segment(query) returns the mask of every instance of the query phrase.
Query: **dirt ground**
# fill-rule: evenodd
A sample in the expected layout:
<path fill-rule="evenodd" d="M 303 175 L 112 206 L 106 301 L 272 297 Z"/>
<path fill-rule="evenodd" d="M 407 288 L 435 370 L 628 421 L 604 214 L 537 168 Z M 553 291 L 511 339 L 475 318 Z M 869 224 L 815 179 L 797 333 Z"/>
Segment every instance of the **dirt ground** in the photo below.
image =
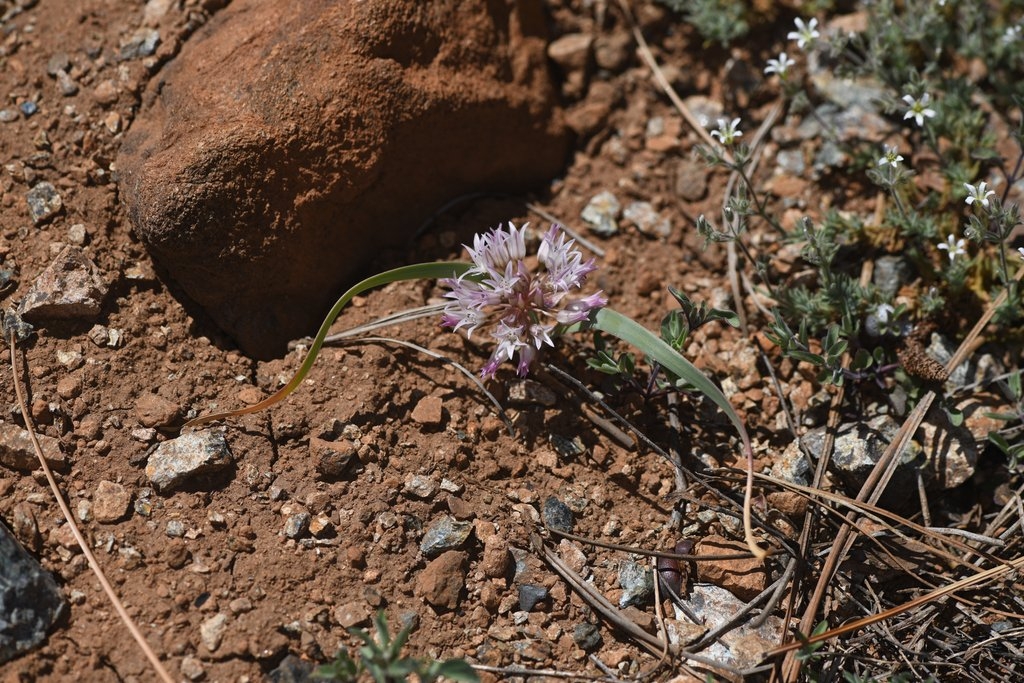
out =
<path fill-rule="evenodd" d="M 259 364 L 244 357 L 162 278 L 133 233 L 119 201 L 114 158 L 147 81 L 221 4 L 217 0 L 135 3 L 113 0 L 0 0 L 5 19 L 0 54 L 0 106 L 15 111 L 13 120 L 0 123 L 0 254 L 15 277 L 1 303 L 13 306 L 64 245 L 80 244 L 111 287 L 102 311 L 93 321 L 41 327 L 24 348 L 32 416 L 44 434 L 59 439 L 68 458 L 58 480 L 128 610 L 176 677 L 213 681 L 261 681 L 289 655 L 320 664 L 354 640 L 345 630 L 383 609 L 392 623 L 415 618 L 409 651 L 423 656 L 466 657 L 480 664 L 601 673 L 573 635 L 579 625 L 601 621 L 531 550 L 530 537 L 544 500 L 555 495 L 575 512 L 575 534 L 626 546 L 669 550 L 681 536 L 671 524 L 675 475 L 668 463 L 642 446 L 627 448 L 578 407 L 579 395 L 544 372 L 531 387 L 541 397 L 515 403 L 510 369 L 488 386 L 506 404 L 518 436 L 512 437 L 484 394 L 451 366 L 394 343 L 364 342 L 326 349 L 303 386 L 281 406 L 225 425 L 234 467 L 170 493 L 154 492 L 143 469 L 151 446 L 174 437 L 183 417 L 252 403 L 291 377 L 304 351 Z M 552 33 L 593 32 L 604 39 L 612 64 L 585 103 L 592 120 L 563 176 L 534 197 L 473 199 L 444 212 L 405 254 L 388 254 L 374 268 L 424 260 L 461 258 L 460 247 L 475 232 L 508 220 L 546 224 L 527 201 L 577 230 L 604 250 L 596 280 L 617 308 L 654 328 L 673 305 L 669 284 L 711 304 L 731 307 L 724 247 L 704 248 L 692 220 L 720 212 L 725 175 L 709 171 L 689 154 L 698 138 L 686 128 L 637 55 L 627 25 L 609 4 L 550 1 Z M 0 470 L 0 518 L 21 523 L 22 542 L 57 576 L 71 607 L 42 646 L 0 668 L 3 681 L 146 681 L 155 679 L 77 550 L 40 473 L 5 469 Z M 766 82 L 736 90 L 735 60 L 761 65 L 780 45 L 708 48 L 663 9 L 645 4 L 637 11 L 655 52 L 678 89 L 758 122 L 777 97 Z M 762 469 L 790 443 L 778 396 L 759 365 L 754 340 L 714 325 L 696 336 L 688 356 L 730 384 L 731 399 L 749 423 Z M 612 392 L 614 406 L 660 444 L 677 439 L 689 465 L 739 465 L 725 418 L 695 400 L 682 400 L 679 431 L 670 428 L 664 403 Z M 419 547 L 425 530 L 444 513 L 473 523 L 473 534 L 464 546 L 464 585 L 454 609 L 434 608 L 422 599 L 427 560 Z M 643 235 L 628 221 L 611 237 L 592 236 L 578 218 L 591 196 L 610 189 L 624 202 L 649 201 L 671 224 L 668 236 Z M 336 325 L 339 331 L 436 300 L 442 293 L 431 282 L 388 286 L 357 300 Z M 491 349 L 447 332 L 429 319 L 379 329 L 374 334 L 414 342 L 476 370 Z M 627 637 L 603 624 L 596 656 L 612 670 L 633 675 L 655 661 Z M 622 551 L 571 544 L 584 556 L 593 586 L 617 603 Z M 779 377 L 801 425 L 818 426 L 824 415 L 809 408 L 818 388 L 789 363 Z M 830 202 L 852 211 L 873 211 L 873 200 L 831 195 L 796 178 L 787 192 L 811 216 Z M 60 214 L 36 226 L 30 217 L 25 194 L 40 180 L 52 182 L 64 201 Z M 126 515 L 105 523 L 88 514 L 104 481 L 122 485 L 132 501 Z M 546 357 L 593 387 L 609 387 L 585 366 L 585 337 Z M 122 48 L 144 26 L 158 30 L 161 40 L 152 55 L 120 59 Z M 550 593 L 538 608 L 521 612 L 518 592 L 524 576 Z M 738 535 L 715 520 L 684 518 L 690 536 Z M 8 422 L 19 423 L 8 360 L 0 375 Z M 490 554 L 507 547 L 526 568 L 515 582 Z M 774 35 L 783 36 L 793 17 L 784 13 Z M 61 92 L 60 67 L 77 88 Z M 580 97 L 566 86 L 570 112 Z M 313 528 L 293 528 L 306 512 Z M 780 248 L 762 234 L 763 249 Z"/>

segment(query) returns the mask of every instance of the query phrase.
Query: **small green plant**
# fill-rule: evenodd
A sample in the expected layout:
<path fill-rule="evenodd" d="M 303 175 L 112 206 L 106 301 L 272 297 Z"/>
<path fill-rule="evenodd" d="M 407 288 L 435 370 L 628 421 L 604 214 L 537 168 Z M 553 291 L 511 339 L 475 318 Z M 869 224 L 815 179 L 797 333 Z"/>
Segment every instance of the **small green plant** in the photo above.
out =
<path fill-rule="evenodd" d="M 693 25 L 708 42 L 717 42 L 724 47 L 747 34 L 750 29 L 745 17 L 748 11 L 747 4 L 741 0 L 661 0 L 663 4 L 682 14 L 685 21 Z"/>
<path fill-rule="evenodd" d="M 348 631 L 363 642 L 354 659 L 345 649 L 340 651 L 333 662 L 319 667 L 313 674 L 314 679 L 345 683 L 357 681 L 363 674 L 368 675 L 377 683 L 396 683 L 407 680 L 413 675 L 422 683 L 432 683 L 442 677 L 464 683 L 477 683 L 478 675 L 464 659 L 451 659 L 443 661 L 422 658 L 402 657 L 401 652 L 409 637 L 410 628 L 404 628 L 392 638 L 382 611 L 374 617 L 375 636 L 363 629 L 352 628 Z"/>

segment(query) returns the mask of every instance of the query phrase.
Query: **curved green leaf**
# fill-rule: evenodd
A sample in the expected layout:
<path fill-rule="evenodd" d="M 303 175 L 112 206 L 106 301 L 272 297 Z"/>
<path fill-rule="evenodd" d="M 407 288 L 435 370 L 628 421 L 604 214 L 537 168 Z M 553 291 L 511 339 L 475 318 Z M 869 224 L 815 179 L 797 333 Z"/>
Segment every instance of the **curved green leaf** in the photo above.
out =
<path fill-rule="evenodd" d="M 254 413 L 278 403 L 294 391 L 301 383 L 311 369 L 329 332 L 330 328 L 346 305 L 356 296 L 368 290 L 395 282 L 406 280 L 458 277 L 470 269 L 473 264 L 461 262 L 435 262 L 409 265 L 397 268 L 366 278 L 349 289 L 335 302 L 320 327 L 301 366 L 289 383 L 269 397 L 251 406 L 231 411 L 226 411 L 198 417 L 186 423 L 183 428 L 195 427 L 212 421 Z"/>

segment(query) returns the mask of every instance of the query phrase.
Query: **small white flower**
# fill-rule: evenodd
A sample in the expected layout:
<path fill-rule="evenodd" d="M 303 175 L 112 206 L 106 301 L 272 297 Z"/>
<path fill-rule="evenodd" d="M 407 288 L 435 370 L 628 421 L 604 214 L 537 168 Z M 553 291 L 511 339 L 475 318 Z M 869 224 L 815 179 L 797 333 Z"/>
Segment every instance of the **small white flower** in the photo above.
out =
<path fill-rule="evenodd" d="M 778 59 L 768 59 L 767 66 L 764 70 L 764 74 L 777 74 L 783 79 L 786 77 L 789 67 L 793 66 L 796 62 L 789 57 L 786 52 L 780 52 Z"/>
<path fill-rule="evenodd" d="M 741 137 L 743 133 L 737 127 L 742 119 L 737 117 L 728 122 L 724 119 L 718 119 L 718 129 L 711 131 L 711 136 L 718 138 L 721 143 L 726 146 L 730 146 L 735 143 L 735 139 Z"/>
<path fill-rule="evenodd" d="M 1023 260 L 1024 258 L 1024 247 L 1022 247 L 1017 249 L 1018 252 L 1022 258 Z"/>
<path fill-rule="evenodd" d="M 805 24 L 802 18 L 795 18 L 795 24 L 798 30 L 787 33 L 787 40 L 796 40 L 798 48 L 803 49 L 809 44 L 813 44 L 816 39 L 821 36 L 817 29 L 818 22 L 816 18 L 811 18 L 809 22 Z"/>
<path fill-rule="evenodd" d="M 990 202 L 989 197 L 995 195 L 994 191 L 987 189 L 987 182 L 981 181 L 977 187 L 968 183 L 964 183 L 965 188 L 969 194 L 965 200 L 968 205 L 972 205 L 978 201 L 985 209 L 989 208 Z"/>
<path fill-rule="evenodd" d="M 946 242 L 941 242 L 937 244 L 937 248 L 941 250 L 947 251 L 950 263 L 953 263 L 958 256 L 966 255 L 965 244 L 965 239 L 955 239 L 953 235 L 949 235 Z"/>
<path fill-rule="evenodd" d="M 1007 27 L 1001 38 L 1002 43 L 1005 45 L 1009 45 L 1019 40 L 1021 36 L 1021 26 L 1017 25 Z"/>
<path fill-rule="evenodd" d="M 897 168 L 904 157 L 898 153 L 898 149 L 894 146 L 885 145 L 884 154 L 878 161 L 878 166 L 883 166 L 887 164 L 891 165 L 893 168 Z"/>
<path fill-rule="evenodd" d="M 901 99 L 908 105 L 908 109 L 904 116 L 904 120 L 914 118 L 918 126 L 923 127 L 925 117 L 932 118 L 936 116 L 936 112 L 927 106 L 930 102 L 930 93 L 923 93 L 919 100 L 908 94 Z"/>

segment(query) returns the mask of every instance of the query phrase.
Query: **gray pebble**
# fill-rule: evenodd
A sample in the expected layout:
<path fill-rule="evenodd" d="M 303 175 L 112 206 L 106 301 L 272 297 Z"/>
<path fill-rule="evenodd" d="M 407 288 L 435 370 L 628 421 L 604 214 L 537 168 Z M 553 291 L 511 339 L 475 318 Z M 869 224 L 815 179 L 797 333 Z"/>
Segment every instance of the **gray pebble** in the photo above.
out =
<path fill-rule="evenodd" d="M 657 237 L 668 237 L 671 233 L 671 222 L 669 218 L 658 213 L 651 203 L 639 201 L 630 203 L 623 212 L 623 217 L 634 224 L 640 232 L 648 236 Z"/>
<path fill-rule="evenodd" d="M 3 618 L 0 618 L 0 664 L 4 663 L 42 643 L 50 627 L 64 609 L 63 597 L 52 576 L 41 567 L 21 546 L 5 525 L 0 524 L 0 605 L 4 606 Z"/>
<path fill-rule="evenodd" d="M 573 640 L 579 648 L 587 652 L 595 650 L 600 646 L 602 640 L 599 628 L 596 625 L 588 623 L 581 623 L 576 626 L 573 631 Z"/>
<path fill-rule="evenodd" d="M 29 190 L 26 197 L 31 218 L 35 224 L 40 224 L 60 212 L 63 206 L 62 199 L 53 184 L 44 181 L 39 183 Z"/>
<path fill-rule="evenodd" d="M 403 487 L 404 492 L 414 497 L 426 500 L 432 498 L 436 493 L 438 489 L 438 484 L 433 478 L 423 475 L 415 474 L 406 478 Z"/>
<path fill-rule="evenodd" d="M 134 32 L 131 38 L 125 43 L 121 45 L 119 55 L 121 60 L 128 60 L 143 57 L 147 57 L 153 55 L 160 42 L 160 36 L 158 30 L 147 28 L 140 28 Z"/>
<path fill-rule="evenodd" d="M 550 496 L 543 502 L 542 509 L 542 518 L 545 524 L 548 528 L 569 533 L 573 532 L 575 521 L 573 512 L 567 505 L 554 496 Z"/>
<path fill-rule="evenodd" d="M 67 71 L 70 67 L 70 61 L 68 56 L 66 53 L 60 52 L 61 53 L 56 53 L 48 60 L 46 70 L 48 75 L 52 76 L 56 76 L 59 71 Z"/>
<path fill-rule="evenodd" d="M 5 123 L 12 122 L 18 119 L 19 117 L 17 110 L 8 108 L 0 109 L 0 123 Z"/>
<path fill-rule="evenodd" d="M 581 213 L 581 219 L 589 225 L 591 231 L 599 235 L 607 237 L 616 234 L 619 229 L 617 221 L 621 208 L 619 201 L 610 191 L 604 191 L 594 196 L 585 207 Z"/>
<path fill-rule="evenodd" d="M 545 587 L 540 585 L 527 583 L 519 586 L 519 605 L 521 610 L 525 612 L 529 612 L 533 610 L 538 603 L 547 599 L 549 595 L 549 590 Z"/>
<path fill-rule="evenodd" d="M 26 118 L 28 118 L 37 113 L 39 109 L 37 104 L 33 101 L 28 100 L 24 102 L 19 105 L 19 109 Z"/>
<path fill-rule="evenodd" d="M 181 520 L 169 520 L 166 526 L 165 533 L 168 537 L 175 538 L 180 538 L 184 536 L 186 530 L 185 525 Z"/>
<path fill-rule="evenodd" d="M 619 584 L 623 591 L 619 601 L 619 607 L 624 608 L 630 605 L 640 607 L 650 600 L 653 593 L 653 577 L 650 569 L 629 559 L 621 565 L 618 574 Z"/>
<path fill-rule="evenodd" d="M 76 95 L 79 91 L 79 86 L 75 80 L 71 78 L 67 72 L 60 70 L 56 75 L 58 88 L 63 96 L 68 97 Z"/>
<path fill-rule="evenodd" d="M 468 521 L 458 521 L 450 515 L 443 515 L 432 523 L 424 535 L 420 545 L 421 551 L 428 557 L 434 557 L 446 551 L 458 549 L 466 542 L 473 530 L 473 523 Z"/>
<path fill-rule="evenodd" d="M 302 537 L 308 531 L 311 520 L 311 515 L 307 512 L 299 512 L 291 515 L 287 518 L 284 528 L 284 534 L 289 538 L 296 539 Z"/>
<path fill-rule="evenodd" d="M 152 484 L 159 490 L 163 492 L 171 490 L 200 475 L 223 470 L 232 463 L 233 458 L 223 433 L 214 431 L 200 431 L 186 434 L 160 444 L 149 456 L 146 468 L 146 474 Z"/>

